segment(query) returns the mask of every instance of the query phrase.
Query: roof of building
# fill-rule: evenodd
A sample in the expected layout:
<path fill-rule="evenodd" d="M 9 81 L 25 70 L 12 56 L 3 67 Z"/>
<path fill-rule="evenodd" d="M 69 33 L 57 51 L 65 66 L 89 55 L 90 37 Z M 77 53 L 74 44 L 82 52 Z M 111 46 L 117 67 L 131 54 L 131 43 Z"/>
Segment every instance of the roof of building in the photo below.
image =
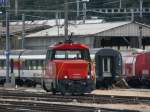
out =
<path fill-rule="evenodd" d="M 73 35 L 82 36 L 87 36 L 91 35 L 98 36 L 107 36 L 107 37 L 111 36 L 118 37 L 116 36 L 123 37 L 139 37 L 141 32 L 143 37 L 149 37 L 150 35 L 150 26 L 148 25 L 143 24 L 136 22 L 129 21 L 115 22 L 101 22 L 89 20 L 84 25 L 81 21 L 77 21 L 77 22 L 75 25 L 71 20 L 71 25 L 68 26 L 68 34 L 71 35 L 69 34 L 73 33 Z M 60 26 L 55 26 L 48 29 L 44 30 L 34 33 L 31 34 L 26 36 L 27 37 L 53 37 L 64 36 L 64 26 L 62 25 Z"/>
<path fill-rule="evenodd" d="M 61 25 L 64 24 L 64 19 L 58 19 L 58 21 L 55 19 L 51 19 L 49 20 L 39 20 L 29 21 L 25 21 L 26 24 L 35 25 L 36 24 L 37 25 L 41 25 L 42 24 L 43 25 L 56 26 L 57 22 Z M 18 21 L 16 22 L 11 22 L 11 25 L 22 25 L 22 21 Z"/>
<path fill-rule="evenodd" d="M 56 28 L 57 24 L 60 24 L 58 25 L 63 26 L 64 22 L 64 19 L 60 19 L 56 20 L 57 19 L 53 19 L 49 20 L 41 20 L 29 21 L 25 21 L 25 30 L 26 34 L 30 33 L 34 33 L 39 31 L 44 30 L 48 28 L 52 27 Z M 10 35 L 17 35 L 22 33 L 22 21 L 17 21 L 15 22 L 11 22 L 9 23 Z M 2 23 L 0 23 L 0 36 L 5 36 L 6 34 L 6 27 L 3 27 Z M 104 20 L 100 19 L 95 19 L 97 20 L 86 20 L 86 23 L 100 23 Z M 71 25 L 77 24 L 81 24 L 84 22 L 81 20 L 77 20 L 79 21 L 69 21 L 69 24 L 73 24 Z"/>
<path fill-rule="evenodd" d="M 45 29 L 50 28 L 50 26 L 42 24 L 33 24 L 25 23 L 25 31 L 26 33 L 39 31 Z M 12 35 L 21 34 L 22 32 L 22 24 L 16 23 L 10 23 L 9 27 L 9 31 L 10 35 Z M 5 36 L 6 34 L 6 27 L 4 27 L 3 28 L 2 23 L 0 23 L 0 36 Z"/>
<path fill-rule="evenodd" d="M 84 24 L 70 25 L 68 26 L 68 30 L 69 34 L 73 33 L 75 35 L 94 35 L 101 32 L 112 29 L 118 27 L 131 23 L 130 21 L 126 21 L 124 22 L 114 22 L 98 23 L 88 23 Z M 54 27 L 41 31 L 39 31 L 39 32 L 28 35 L 25 37 L 53 37 L 53 36 L 55 37 L 59 35 L 60 36 L 64 36 L 64 26 L 59 26 L 61 27 L 54 26 Z"/>

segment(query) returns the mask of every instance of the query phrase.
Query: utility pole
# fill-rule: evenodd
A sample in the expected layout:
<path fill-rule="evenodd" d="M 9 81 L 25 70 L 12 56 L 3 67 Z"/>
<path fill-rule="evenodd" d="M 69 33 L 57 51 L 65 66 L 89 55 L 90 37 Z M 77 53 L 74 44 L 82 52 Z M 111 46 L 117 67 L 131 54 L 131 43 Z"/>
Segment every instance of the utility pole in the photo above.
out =
<path fill-rule="evenodd" d="M 65 37 L 67 41 L 68 37 L 68 0 L 65 0 L 65 6 L 64 11 L 65 15 L 64 26 Z"/>
<path fill-rule="evenodd" d="M 57 27 L 58 23 L 58 12 L 59 14 L 58 9 L 55 14 L 55 17 L 56 21 L 55 22 Z"/>
<path fill-rule="evenodd" d="M 55 16 L 56 20 L 56 24 L 58 31 L 58 38 L 59 36 L 59 13 L 60 12 L 56 11 L 56 15 Z"/>
<path fill-rule="evenodd" d="M 143 0 L 140 0 L 140 17 L 142 20 L 143 14 Z"/>
<path fill-rule="evenodd" d="M 131 20 L 133 23 L 134 19 L 134 10 L 132 8 L 131 15 Z"/>
<path fill-rule="evenodd" d="M 23 46 L 20 48 L 24 49 L 24 44 L 25 32 L 25 14 L 22 14 L 22 42 L 21 46 Z"/>
<path fill-rule="evenodd" d="M 142 49 L 142 37 L 143 39 L 142 32 L 142 26 L 139 26 L 139 40 L 138 38 L 139 42 L 139 48 Z"/>
<path fill-rule="evenodd" d="M 120 0 L 120 4 L 119 8 L 122 8 L 122 0 Z"/>
<path fill-rule="evenodd" d="M 86 18 L 87 14 L 86 16 L 87 9 L 86 2 L 89 2 L 89 0 L 82 0 L 83 4 L 83 23 L 85 23 Z"/>
<path fill-rule="evenodd" d="M 15 14 L 17 17 L 18 13 L 18 0 L 15 0 Z"/>
<path fill-rule="evenodd" d="M 79 0 L 76 0 L 77 6 L 77 20 L 79 17 L 79 11 L 80 9 Z"/>
<path fill-rule="evenodd" d="M 87 11 L 86 6 L 86 1 L 83 1 L 83 23 L 85 23 L 86 17 L 86 9 Z"/>
<path fill-rule="evenodd" d="M 8 44 L 10 44 L 9 40 L 10 42 L 9 31 L 9 14 L 7 10 L 6 11 L 6 49 L 5 53 L 6 57 L 6 85 L 10 83 L 9 78 L 9 65 L 10 65 L 9 61 L 10 49 L 10 45 Z"/>

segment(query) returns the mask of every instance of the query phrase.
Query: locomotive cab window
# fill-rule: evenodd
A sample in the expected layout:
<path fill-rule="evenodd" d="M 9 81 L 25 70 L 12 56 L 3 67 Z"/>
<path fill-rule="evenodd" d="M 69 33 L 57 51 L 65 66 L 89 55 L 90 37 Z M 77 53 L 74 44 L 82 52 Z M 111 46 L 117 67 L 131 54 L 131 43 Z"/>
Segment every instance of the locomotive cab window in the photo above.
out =
<path fill-rule="evenodd" d="M 49 60 L 51 60 L 54 52 L 54 50 L 48 50 L 46 56 L 46 60 L 51 59 Z M 48 61 L 46 61 L 46 62 L 47 62 Z"/>
<path fill-rule="evenodd" d="M 85 60 L 91 61 L 90 54 L 88 49 L 83 49 L 81 53 L 83 53 L 81 55 L 83 56 Z"/>
<path fill-rule="evenodd" d="M 70 49 L 66 50 L 67 49 L 63 50 L 49 50 L 47 53 L 47 59 L 52 59 L 50 60 L 57 59 L 81 59 L 88 60 L 89 62 L 90 58 L 90 55 L 88 50 L 86 49 Z"/>
<path fill-rule="evenodd" d="M 75 50 L 56 50 L 55 53 L 54 59 L 82 59 L 81 55 L 81 51 Z"/>

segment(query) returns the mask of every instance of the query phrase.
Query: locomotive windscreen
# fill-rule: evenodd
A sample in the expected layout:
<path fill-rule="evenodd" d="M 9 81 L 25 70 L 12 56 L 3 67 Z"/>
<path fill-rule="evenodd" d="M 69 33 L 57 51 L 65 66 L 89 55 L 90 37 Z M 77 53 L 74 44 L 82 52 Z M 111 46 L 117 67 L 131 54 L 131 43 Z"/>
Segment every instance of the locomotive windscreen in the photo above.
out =
<path fill-rule="evenodd" d="M 69 59 L 80 59 L 87 60 L 91 60 L 90 57 L 89 51 L 86 49 L 69 49 L 65 50 L 67 49 L 64 50 L 60 49 L 62 50 L 56 49 L 58 50 L 54 49 L 56 50 L 48 50 L 47 54 L 47 58 L 52 60 L 55 59 L 59 59 L 57 60 L 62 59 L 66 59 L 64 60 Z"/>

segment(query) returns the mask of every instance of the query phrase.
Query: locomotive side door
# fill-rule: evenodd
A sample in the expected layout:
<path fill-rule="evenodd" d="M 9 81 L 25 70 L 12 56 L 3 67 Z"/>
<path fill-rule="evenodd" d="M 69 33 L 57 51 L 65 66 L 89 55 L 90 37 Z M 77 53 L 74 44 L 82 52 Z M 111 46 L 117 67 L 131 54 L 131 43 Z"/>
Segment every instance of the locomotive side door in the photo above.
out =
<path fill-rule="evenodd" d="M 102 73 L 104 77 L 111 77 L 111 58 L 109 57 L 103 57 L 102 60 L 102 66 L 103 70 L 102 68 Z"/>

